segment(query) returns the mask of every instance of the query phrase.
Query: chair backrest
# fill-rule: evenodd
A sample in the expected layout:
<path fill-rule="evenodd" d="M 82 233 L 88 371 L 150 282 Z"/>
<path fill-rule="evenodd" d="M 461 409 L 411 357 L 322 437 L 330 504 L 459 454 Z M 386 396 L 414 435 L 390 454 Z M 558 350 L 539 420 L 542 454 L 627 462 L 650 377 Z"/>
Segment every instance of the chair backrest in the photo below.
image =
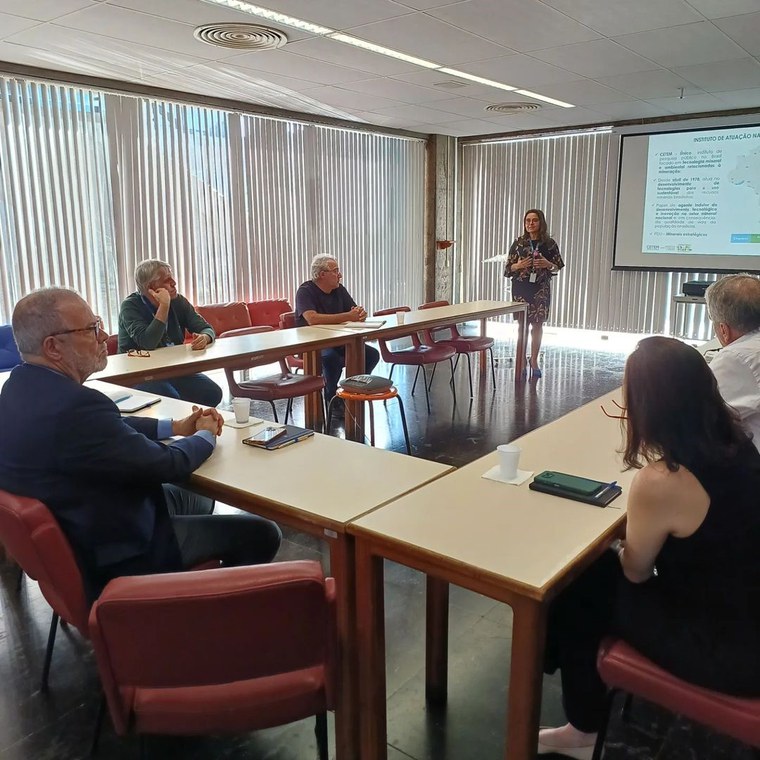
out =
<path fill-rule="evenodd" d="M 141 704 L 136 727 L 140 731 L 140 721 L 163 720 L 160 733 L 193 733 L 230 729 L 229 716 L 247 710 L 254 714 L 248 727 L 239 726 L 237 730 L 255 729 L 263 711 L 280 711 L 279 720 L 269 725 L 297 720 L 320 710 L 290 716 L 305 707 L 297 701 L 298 688 L 321 695 L 320 709 L 333 707 L 335 651 L 334 582 L 324 578 L 319 562 L 295 561 L 215 570 L 117 578 L 110 582 L 93 607 L 90 616 L 90 630 L 104 690 L 115 727 L 119 734 L 126 733 L 135 703 Z M 177 708 L 175 716 L 151 716 L 152 707 L 157 713 L 170 704 Z"/>
<path fill-rule="evenodd" d="M 422 304 L 418 307 L 421 310 L 446 306 L 450 305 L 447 300 L 440 300 L 436 301 L 427 302 Z"/>
<path fill-rule="evenodd" d="M 108 355 L 114 355 L 118 353 L 118 334 L 109 335 L 106 341 L 107 351 Z"/>
<path fill-rule="evenodd" d="M 221 336 L 224 333 L 232 330 L 251 326 L 251 319 L 246 304 L 242 302 L 233 302 L 224 304 L 215 304 L 199 306 L 197 308 L 198 313 L 212 326 L 217 336 Z"/>
<path fill-rule="evenodd" d="M 8 553 L 28 575 L 37 581 L 45 598 L 60 617 L 76 627 L 84 636 L 88 636 L 88 624 L 89 605 L 86 598 L 82 576 L 69 542 L 51 512 L 41 501 L 0 491 L 0 538 Z"/>
<path fill-rule="evenodd" d="M 230 392 L 234 396 L 245 396 L 245 394 L 238 384 L 234 372 L 243 370 L 250 369 L 256 366 L 260 366 L 273 363 L 270 359 L 256 362 L 257 361 L 246 360 L 231 366 L 225 367 L 225 373 Z M 222 334 L 220 338 L 254 334 L 273 331 L 272 326 L 260 325 L 230 330 Z M 288 374 L 288 368 L 283 358 L 278 361 L 282 374 Z"/>
<path fill-rule="evenodd" d="M 427 329 L 422 331 L 422 342 L 427 345 L 432 345 L 439 340 L 444 339 L 454 339 L 460 335 L 455 324 L 453 326 L 441 328 L 436 328 L 433 330 Z M 419 310 L 422 310 L 450 305 L 447 300 L 440 300 L 423 303 L 419 306 Z M 444 332 L 448 332 L 442 339 L 441 336 Z M 438 338 L 432 333 L 438 333 Z"/>
<path fill-rule="evenodd" d="M 267 325 L 275 329 L 280 328 L 280 316 L 282 313 L 292 311 L 292 307 L 287 299 L 271 299 L 267 300 L 247 303 L 247 307 L 250 317 L 251 325 Z"/>
<path fill-rule="evenodd" d="M 398 306 L 384 309 L 377 310 L 373 312 L 373 316 L 378 316 L 389 315 L 394 314 L 398 312 L 410 312 L 411 308 L 407 306 Z"/>
<path fill-rule="evenodd" d="M 11 369 L 21 363 L 21 359 L 12 330 L 11 325 L 0 325 L 0 371 Z"/>

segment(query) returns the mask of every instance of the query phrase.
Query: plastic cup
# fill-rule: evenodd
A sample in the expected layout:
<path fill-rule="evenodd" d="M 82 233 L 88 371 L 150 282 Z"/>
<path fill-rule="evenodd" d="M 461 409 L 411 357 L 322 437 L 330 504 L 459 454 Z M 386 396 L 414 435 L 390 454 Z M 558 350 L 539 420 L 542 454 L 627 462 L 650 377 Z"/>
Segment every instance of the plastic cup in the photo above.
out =
<path fill-rule="evenodd" d="M 500 474 L 503 480 L 511 480 L 517 477 L 518 465 L 521 452 L 521 448 L 514 444 L 504 444 L 497 446 L 499 459 Z"/>
<path fill-rule="evenodd" d="M 232 401 L 232 406 L 234 411 L 236 423 L 244 423 L 249 420 L 250 412 L 250 400 L 246 398 L 234 398 Z"/>
<path fill-rule="evenodd" d="M 400 312 L 396 312 L 397 324 L 399 325 L 403 325 L 404 323 L 405 316 L 405 312 L 401 311 Z"/>

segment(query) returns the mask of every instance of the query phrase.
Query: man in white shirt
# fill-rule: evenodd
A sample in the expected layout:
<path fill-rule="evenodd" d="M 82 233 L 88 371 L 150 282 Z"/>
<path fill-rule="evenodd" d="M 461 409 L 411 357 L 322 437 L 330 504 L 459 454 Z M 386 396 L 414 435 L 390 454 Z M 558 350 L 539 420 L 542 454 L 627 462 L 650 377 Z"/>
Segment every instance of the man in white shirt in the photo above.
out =
<path fill-rule="evenodd" d="M 726 402 L 738 412 L 745 431 L 752 436 L 755 445 L 760 451 L 760 278 L 746 274 L 734 274 L 722 278 L 708 288 L 705 295 L 709 315 L 722 348 L 711 362 L 710 367 L 716 378 L 719 390 Z"/>

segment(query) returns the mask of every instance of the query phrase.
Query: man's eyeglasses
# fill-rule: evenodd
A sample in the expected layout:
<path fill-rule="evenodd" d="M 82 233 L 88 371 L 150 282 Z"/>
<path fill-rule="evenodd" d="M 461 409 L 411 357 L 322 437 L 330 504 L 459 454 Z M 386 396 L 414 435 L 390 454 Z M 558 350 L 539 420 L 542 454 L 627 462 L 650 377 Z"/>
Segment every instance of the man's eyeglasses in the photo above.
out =
<path fill-rule="evenodd" d="M 610 418 L 615 419 L 627 420 L 627 409 L 619 404 L 613 399 L 612 402 L 622 414 L 611 414 L 605 410 L 603 405 L 599 405 L 605 415 Z"/>
<path fill-rule="evenodd" d="M 50 337 L 89 331 L 93 332 L 94 337 L 97 339 L 100 331 L 104 331 L 104 325 L 102 319 L 98 316 L 97 321 L 85 327 L 63 330 L 52 333 L 48 336 Z"/>
<path fill-rule="evenodd" d="M 340 268 L 337 267 L 332 269 L 329 268 L 325 270 L 325 271 L 329 273 L 333 273 L 339 275 L 341 274 Z"/>
<path fill-rule="evenodd" d="M 127 357 L 146 358 L 150 358 L 150 352 L 146 350 L 130 349 L 127 353 Z"/>

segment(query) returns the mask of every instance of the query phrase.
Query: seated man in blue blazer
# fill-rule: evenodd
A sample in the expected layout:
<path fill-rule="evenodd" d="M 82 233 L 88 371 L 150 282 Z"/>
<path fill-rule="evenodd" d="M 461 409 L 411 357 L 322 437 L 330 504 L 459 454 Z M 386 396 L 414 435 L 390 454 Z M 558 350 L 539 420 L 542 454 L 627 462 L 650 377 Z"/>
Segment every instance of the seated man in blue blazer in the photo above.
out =
<path fill-rule="evenodd" d="M 43 501 L 54 514 L 75 552 L 90 598 L 95 599 L 109 580 L 117 576 L 177 571 L 216 557 L 231 566 L 272 561 L 282 537 L 276 524 L 252 515 L 221 515 L 197 514 L 209 509 L 188 508 L 186 502 L 203 499 L 168 483 L 183 481 L 212 454 L 223 423 L 216 410 L 195 408 L 191 415 L 181 420 L 122 417 L 115 404 L 101 392 L 83 385 L 87 377 L 106 366 L 106 334 L 99 319 L 76 292 L 59 287 L 32 292 L 17 303 L 12 316 L 14 335 L 24 363 L 14 369 L 0 392 L 0 415 L 3 431 L 0 441 L 0 489 Z M 159 441 L 171 436 L 182 436 L 166 444 Z"/>

